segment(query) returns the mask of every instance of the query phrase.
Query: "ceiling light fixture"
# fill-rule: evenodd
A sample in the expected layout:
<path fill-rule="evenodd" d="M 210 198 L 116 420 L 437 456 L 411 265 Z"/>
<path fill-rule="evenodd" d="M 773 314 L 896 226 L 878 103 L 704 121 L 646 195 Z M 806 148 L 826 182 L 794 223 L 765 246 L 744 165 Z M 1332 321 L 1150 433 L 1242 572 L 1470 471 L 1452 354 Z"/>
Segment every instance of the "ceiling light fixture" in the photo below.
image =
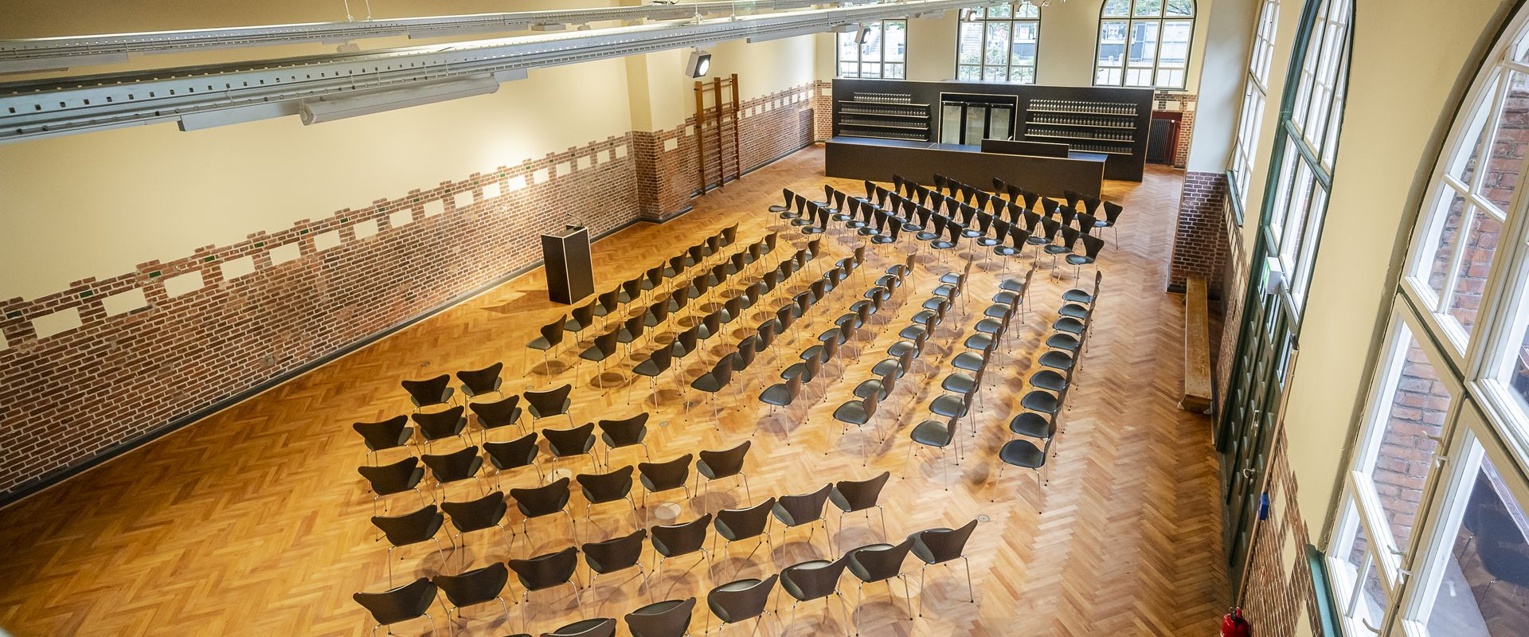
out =
<path fill-rule="evenodd" d="M 691 78 L 700 78 L 706 76 L 710 67 L 712 54 L 704 51 L 699 48 L 695 48 L 690 54 L 687 60 L 684 71 L 687 76 Z"/>
<path fill-rule="evenodd" d="M 499 87 L 499 80 L 492 75 L 482 75 L 403 88 L 368 92 L 306 101 L 300 104 L 299 114 L 304 125 L 310 125 L 393 110 L 469 97 L 494 93 Z"/>

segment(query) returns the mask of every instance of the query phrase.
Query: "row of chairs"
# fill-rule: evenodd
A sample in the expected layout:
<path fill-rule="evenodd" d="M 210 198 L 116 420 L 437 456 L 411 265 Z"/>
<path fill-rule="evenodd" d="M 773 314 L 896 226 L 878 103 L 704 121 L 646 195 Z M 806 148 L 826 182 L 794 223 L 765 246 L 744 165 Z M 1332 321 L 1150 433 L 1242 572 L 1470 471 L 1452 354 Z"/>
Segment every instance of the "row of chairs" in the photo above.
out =
<path fill-rule="evenodd" d="M 758 538 L 763 543 L 772 543 L 769 527 L 776 521 L 790 528 L 822 521 L 826 503 L 833 502 L 843 515 L 880 507 L 875 503 L 890 474 L 885 472 L 868 480 L 832 483 L 812 493 L 772 498 L 752 507 L 722 510 L 715 518 L 709 513 L 684 524 L 657 526 L 599 542 L 593 542 L 522 560 L 513 559 L 452 575 L 440 575 L 379 593 L 357 593 L 353 598 L 373 613 L 378 627 L 424 617 L 434 624 L 427 611 L 438 591 L 446 594 L 448 620 L 452 611 L 498 600 L 508 619 L 509 611 L 502 597 L 512 570 L 524 590 L 520 603 L 528 605 L 530 593 L 569 585 L 577 602 L 582 594 L 577 578 L 578 555 L 582 552 L 589 574 L 588 591 L 600 576 L 635 569 L 649 582 L 642 558 L 645 543 L 654 549 L 654 577 L 660 576 L 663 561 L 698 553 L 709 565 L 712 553 L 705 548 L 708 527 L 714 527 L 713 550 L 718 537 L 727 543 Z M 978 522 L 974 520 L 958 529 L 936 528 L 914 533 L 898 544 L 878 543 L 859 547 L 834 560 L 830 536 L 829 560 L 810 560 L 786 568 L 768 578 L 736 580 L 714 588 L 708 596 L 708 608 L 725 625 L 763 617 L 776 582 L 793 598 L 793 616 L 798 603 L 839 596 L 838 581 L 846 569 L 858 578 L 862 603 L 864 584 L 903 578 L 906 598 L 912 600 L 901 566 L 910 552 L 922 562 L 919 585 L 922 592 L 927 566 L 951 564 L 959 557 L 966 563 L 969 597 L 975 602 L 969 564 L 963 550 Z M 634 636 L 681 635 L 688 629 L 694 598 L 650 604 L 627 615 L 627 623 Z M 579 621 L 544 635 L 611 635 L 616 626 L 613 619 Z M 529 625 L 523 605 L 522 623 Z"/>
<path fill-rule="evenodd" d="M 572 426 L 570 394 L 573 386 L 566 384 L 545 390 L 528 390 L 524 392 L 525 407 L 521 406 L 522 394 L 510 394 L 492 402 L 471 402 L 465 406 L 457 405 L 440 412 L 416 412 L 407 416 L 401 415 L 382 421 L 353 423 L 352 428 L 362 436 L 370 460 L 374 465 L 379 453 L 388 449 L 417 447 L 416 434 L 427 450 L 435 441 L 456 437 L 466 446 L 472 443 L 466 411 L 470 409 L 473 413 L 481 443 L 487 444 L 489 432 L 510 426 L 520 429 L 525 416 L 529 416 L 533 430 L 537 421 L 560 416 L 567 417 Z M 412 420 L 415 427 L 407 425 Z"/>
<path fill-rule="evenodd" d="M 999 452 L 1000 468 L 998 479 L 1002 477 L 1004 466 L 1010 465 L 1034 470 L 1041 485 L 1048 482 L 1046 467 L 1058 429 L 1058 420 L 1063 409 L 1068 408 L 1067 400 L 1083 355 L 1099 298 L 1102 275 L 1096 273 L 1092 290 L 1074 289 L 1064 292 L 1062 308 L 1045 343 L 1049 349 L 1039 357 L 1038 362 L 1044 368 L 1029 377 L 1030 390 L 1021 400 L 1023 411 L 1009 421 L 1009 431 L 1016 437 L 1003 445 Z"/>

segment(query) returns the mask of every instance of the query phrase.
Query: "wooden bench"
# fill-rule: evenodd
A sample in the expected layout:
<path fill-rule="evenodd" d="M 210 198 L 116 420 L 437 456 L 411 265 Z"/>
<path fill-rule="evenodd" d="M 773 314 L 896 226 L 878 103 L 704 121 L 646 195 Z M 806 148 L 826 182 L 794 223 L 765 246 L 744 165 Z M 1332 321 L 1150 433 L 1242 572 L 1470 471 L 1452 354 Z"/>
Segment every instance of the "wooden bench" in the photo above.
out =
<path fill-rule="evenodd" d="M 1192 276 L 1187 279 L 1185 295 L 1185 360 L 1183 396 L 1179 405 L 1181 409 L 1201 413 L 1208 413 L 1211 407 L 1212 375 L 1209 332 L 1208 291 L 1207 281 L 1202 277 Z"/>

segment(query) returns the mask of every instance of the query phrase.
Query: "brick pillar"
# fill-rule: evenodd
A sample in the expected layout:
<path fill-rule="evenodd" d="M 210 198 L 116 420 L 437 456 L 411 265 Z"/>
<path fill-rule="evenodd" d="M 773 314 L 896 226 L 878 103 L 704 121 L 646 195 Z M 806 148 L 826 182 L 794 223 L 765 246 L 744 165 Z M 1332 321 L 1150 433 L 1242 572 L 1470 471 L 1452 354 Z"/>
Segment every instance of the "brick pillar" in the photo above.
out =
<path fill-rule="evenodd" d="M 1225 223 L 1224 207 L 1228 191 L 1224 174 L 1186 171 L 1181 194 L 1168 289 L 1172 291 L 1182 291 L 1188 276 L 1197 275 L 1205 278 L 1213 295 L 1220 295 L 1222 288 L 1221 276 L 1228 252 Z"/>

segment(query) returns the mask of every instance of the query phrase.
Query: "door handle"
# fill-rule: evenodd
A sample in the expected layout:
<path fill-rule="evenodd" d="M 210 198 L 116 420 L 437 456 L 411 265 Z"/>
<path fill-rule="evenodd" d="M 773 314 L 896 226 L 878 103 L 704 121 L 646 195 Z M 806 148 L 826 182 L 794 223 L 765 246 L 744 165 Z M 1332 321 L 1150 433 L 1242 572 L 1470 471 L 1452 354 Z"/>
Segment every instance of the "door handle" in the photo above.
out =
<path fill-rule="evenodd" d="M 1257 472 L 1252 468 L 1246 468 L 1241 471 L 1241 477 L 1245 479 L 1249 480 L 1253 479 Z"/>

